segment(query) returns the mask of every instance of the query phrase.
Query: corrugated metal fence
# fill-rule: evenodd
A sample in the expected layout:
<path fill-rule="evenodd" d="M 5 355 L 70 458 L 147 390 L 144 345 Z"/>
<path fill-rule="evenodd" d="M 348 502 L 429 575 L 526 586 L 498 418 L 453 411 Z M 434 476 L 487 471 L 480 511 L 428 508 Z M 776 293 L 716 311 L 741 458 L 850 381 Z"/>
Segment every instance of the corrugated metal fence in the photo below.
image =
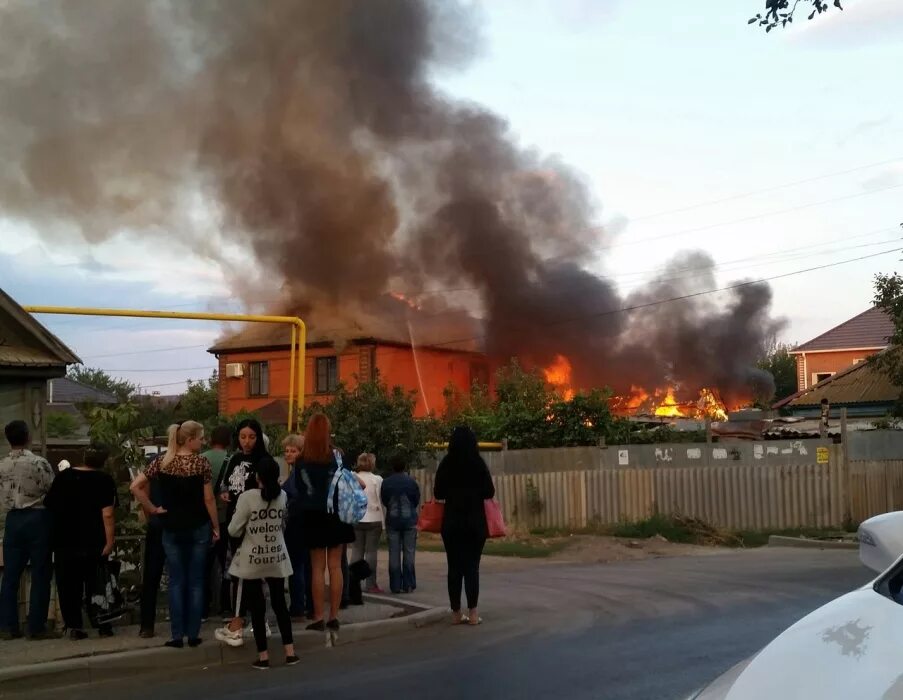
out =
<path fill-rule="evenodd" d="M 498 498 L 508 523 L 521 527 L 577 528 L 646 518 L 655 511 L 698 517 L 718 527 L 745 529 L 776 529 L 806 527 L 841 527 L 848 514 L 857 522 L 887 510 L 903 509 L 903 461 L 854 461 L 845 466 L 842 445 L 828 447 L 828 461 L 819 463 L 814 455 L 808 464 L 753 464 L 737 462 L 714 466 L 684 467 L 655 465 L 650 467 L 581 468 L 559 471 L 494 475 Z M 433 470 L 418 470 L 415 474 L 427 499 L 432 494 Z"/>

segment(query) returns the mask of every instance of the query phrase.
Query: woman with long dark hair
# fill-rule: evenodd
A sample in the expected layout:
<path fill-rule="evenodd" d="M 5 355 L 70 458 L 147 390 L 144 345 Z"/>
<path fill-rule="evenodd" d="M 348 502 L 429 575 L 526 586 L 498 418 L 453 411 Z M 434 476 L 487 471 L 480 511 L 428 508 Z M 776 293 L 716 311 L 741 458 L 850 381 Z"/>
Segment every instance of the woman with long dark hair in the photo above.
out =
<path fill-rule="evenodd" d="M 234 556 L 228 573 L 237 579 L 251 616 L 258 656 L 253 666 L 261 670 L 269 668 L 269 659 L 265 618 L 266 608 L 263 586 L 264 580 L 269 588 L 271 606 L 276 617 L 284 647 L 287 666 L 300 662 L 294 651 L 291 621 L 285 599 L 285 578 L 291 576 L 292 569 L 283 533 L 287 497 L 279 483 L 279 467 L 273 460 L 263 460 L 256 469 L 257 488 L 247 490 L 238 498 L 234 514 L 229 524 L 229 535 L 242 541 Z"/>
<path fill-rule="evenodd" d="M 236 452 L 232 455 L 223 469 L 220 484 L 220 498 L 227 504 L 226 515 L 226 522 L 230 522 L 236 510 L 238 500 L 244 492 L 257 488 L 257 476 L 262 465 L 271 464 L 279 467 L 267 450 L 264 434 L 260 423 L 254 419 L 243 419 L 238 425 L 235 432 Z M 214 632 L 216 639 L 232 646 L 240 646 L 244 644 L 243 635 L 245 608 L 237 581 L 234 577 L 232 587 L 234 616 L 228 624 Z M 234 557 L 241 543 L 240 538 L 230 536 L 229 545 L 229 552 Z"/>
<path fill-rule="evenodd" d="M 339 629 L 338 613 L 343 593 L 342 554 L 344 546 L 353 542 L 355 538 L 353 526 L 342 522 L 337 514 L 328 512 L 327 503 L 330 486 L 337 470 L 343 468 L 330 440 L 331 427 L 328 418 L 322 414 L 315 414 L 310 420 L 306 429 L 300 457 L 295 463 L 300 483 L 297 497 L 300 520 L 300 533 L 305 547 L 310 550 L 314 617 L 314 621 L 307 629 L 317 631 L 329 630 L 336 633 Z M 330 607 L 328 620 L 324 619 L 325 597 L 325 572 L 328 567 L 330 586 Z"/>
<path fill-rule="evenodd" d="M 448 566 L 448 591 L 454 624 L 478 625 L 481 621 L 478 612 L 479 586 L 479 565 L 488 532 L 484 501 L 495 497 L 495 488 L 487 466 L 479 453 L 476 436 L 469 427 L 459 426 L 454 429 L 450 438 L 448 452 L 440 463 L 435 478 L 434 499 L 445 501 L 442 535 Z M 466 618 L 461 612 L 462 582 L 466 595 L 469 612 Z"/>
<path fill-rule="evenodd" d="M 197 646 L 203 641 L 199 638 L 204 597 L 206 559 L 212 536 L 214 543 L 219 537 L 219 525 L 212 483 L 212 469 L 209 461 L 198 454 L 203 444 L 204 427 L 196 421 L 185 421 L 169 426 L 167 453 L 153 463 L 131 484 L 131 491 L 148 513 L 161 516 L 163 531 L 163 543 L 169 575 L 169 594 L 171 637 L 166 646 L 181 648 L 187 635 L 189 646 Z M 154 478 L 159 481 L 161 504 L 153 504 L 150 499 L 149 484 Z"/>

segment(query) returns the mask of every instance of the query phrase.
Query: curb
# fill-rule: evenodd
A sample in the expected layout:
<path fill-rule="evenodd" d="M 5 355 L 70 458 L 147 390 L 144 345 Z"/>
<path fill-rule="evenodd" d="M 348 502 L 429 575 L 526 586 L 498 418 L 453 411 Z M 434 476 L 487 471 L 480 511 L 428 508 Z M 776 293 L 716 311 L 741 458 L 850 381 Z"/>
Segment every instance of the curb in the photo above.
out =
<path fill-rule="evenodd" d="M 198 648 L 170 649 L 162 646 L 135 650 L 98 654 L 89 656 L 0 668 L 0 697 L 10 694 L 64 686 L 89 684 L 119 679 L 165 668 L 170 670 L 195 668 L 200 669 L 221 665 L 250 663 L 254 656 L 253 644 L 232 648 L 210 639 Z M 446 618 L 448 610 L 444 608 L 432 608 L 412 603 L 396 607 L 417 611 L 400 617 L 349 624 L 343 627 L 337 642 L 338 646 L 380 638 L 408 630 L 418 629 L 438 622 Z M 323 648 L 325 634 L 316 632 L 297 631 L 293 634 L 297 653 Z M 275 641 L 278 647 L 278 633 Z"/>
<path fill-rule="evenodd" d="M 768 542 L 768 547 L 786 547 L 831 550 L 857 550 L 859 545 L 857 541 L 844 541 L 822 540 L 773 535 L 770 535 Z"/>

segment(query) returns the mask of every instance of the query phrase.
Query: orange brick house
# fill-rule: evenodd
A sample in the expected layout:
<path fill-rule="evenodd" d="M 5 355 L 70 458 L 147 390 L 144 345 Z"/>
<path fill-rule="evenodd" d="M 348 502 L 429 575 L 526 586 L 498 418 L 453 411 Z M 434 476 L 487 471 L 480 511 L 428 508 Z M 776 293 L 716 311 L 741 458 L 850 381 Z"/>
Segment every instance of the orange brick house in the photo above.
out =
<path fill-rule="evenodd" d="M 873 307 L 792 350 L 790 354 L 796 358 L 798 391 L 803 391 L 845 369 L 862 361 L 886 348 L 888 344 L 888 338 L 894 331 L 891 318 L 882 310 Z"/>
<path fill-rule="evenodd" d="M 450 384 L 465 394 L 475 382 L 490 386 L 493 372 L 488 358 L 481 353 L 462 349 L 424 345 L 413 348 L 411 343 L 398 338 L 375 337 L 362 335 L 338 341 L 320 337 L 312 332 L 307 347 L 305 373 L 305 406 L 315 402 L 326 403 L 332 398 L 339 382 L 353 388 L 359 379 L 366 381 L 377 375 L 390 387 L 397 386 L 416 392 L 415 416 L 424 417 L 432 413 L 441 415 L 445 409 L 444 389 Z M 287 419 L 290 360 L 289 335 L 285 328 L 259 325 L 223 339 L 208 350 L 219 359 L 219 412 L 229 414 L 244 410 L 257 411 L 266 422 L 279 423 Z"/>

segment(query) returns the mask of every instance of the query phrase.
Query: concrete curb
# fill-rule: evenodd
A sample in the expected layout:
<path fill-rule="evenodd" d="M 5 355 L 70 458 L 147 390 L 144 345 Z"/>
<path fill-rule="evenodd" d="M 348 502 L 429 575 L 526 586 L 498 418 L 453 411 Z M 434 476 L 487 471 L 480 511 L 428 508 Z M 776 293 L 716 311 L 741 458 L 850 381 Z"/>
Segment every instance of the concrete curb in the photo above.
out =
<path fill-rule="evenodd" d="M 88 684 L 134 676 L 151 671 L 199 668 L 230 664 L 249 664 L 255 657 L 253 642 L 238 648 L 229 647 L 209 638 L 200 647 L 177 650 L 161 646 L 135 650 L 90 655 L 82 657 L 0 668 L 0 697 L 9 694 L 64 686 Z M 449 613 L 446 608 L 433 608 L 413 603 L 399 604 L 395 606 L 404 609 L 408 612 L 400 617 L 350 624 L 342 627 L 337 644 L 342 645 L 375 639 L 430 625 L 446 618 Z M 325 635 L 321 633 L 295 630 L 294 635 L 296 649 L 299 654 L 325 646 Z M 274 664 L 280 663 L 281 650 L 276 632 L 274 646 Z"/>
<path fill-rule="evenodd" d="M 768 547 L 786 547 L 816 549 L 851 550 L 857 550 L 859 545 L 857 541 L 834 541 L 771 535 L 768 541 Z"/>

